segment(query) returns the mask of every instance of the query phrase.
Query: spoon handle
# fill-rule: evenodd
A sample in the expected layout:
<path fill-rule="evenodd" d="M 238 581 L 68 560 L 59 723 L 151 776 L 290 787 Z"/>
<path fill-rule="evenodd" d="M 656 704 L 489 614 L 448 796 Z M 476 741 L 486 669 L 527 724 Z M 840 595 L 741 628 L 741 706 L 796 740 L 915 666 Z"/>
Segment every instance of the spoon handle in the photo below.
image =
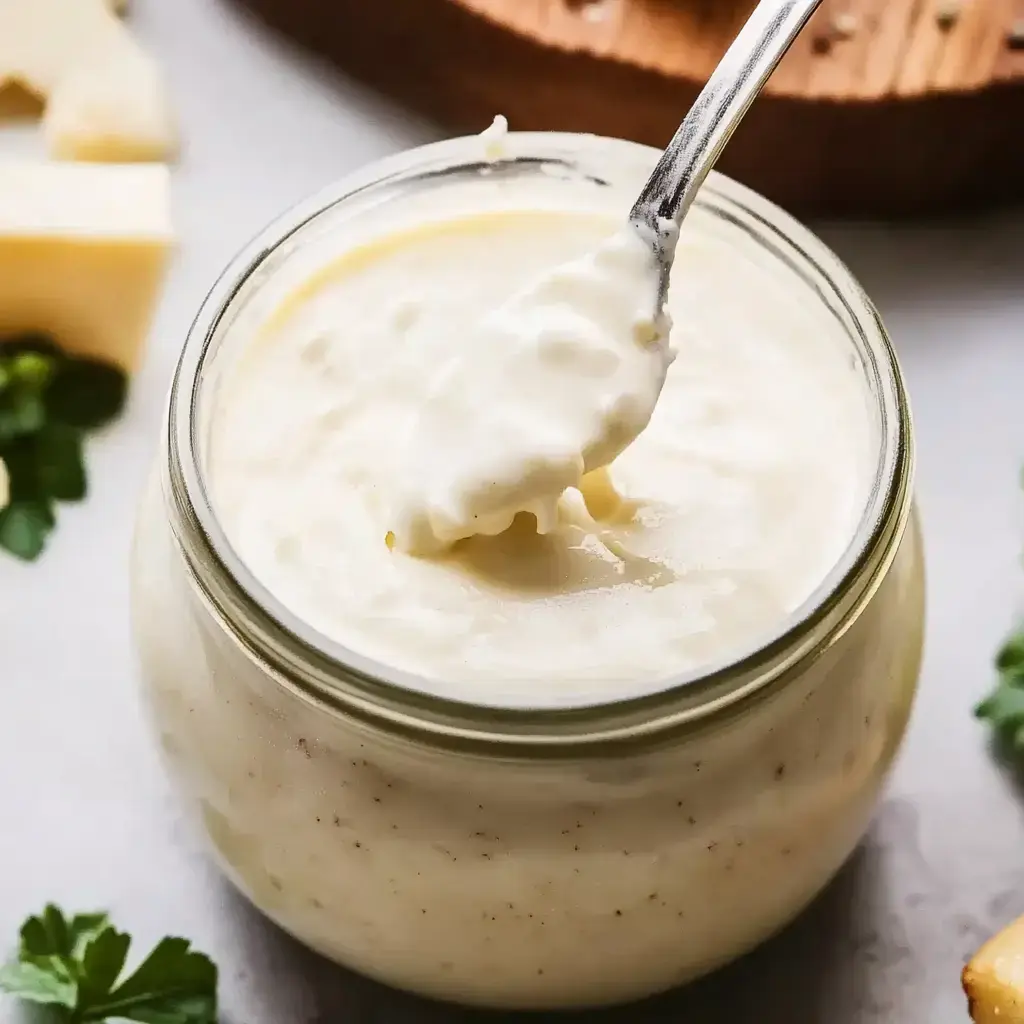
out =
<path fill-rule="evenodd" d="M 803 27 L 820 4 L 822 0 L 761 0 L 730 46 L 671 140 L 630 213 L 630 221 L 649 230 L 664 244 L 671 244 L 666 236 L 667 221 L 678 226 L 719 154 L 751 103 Z"/>

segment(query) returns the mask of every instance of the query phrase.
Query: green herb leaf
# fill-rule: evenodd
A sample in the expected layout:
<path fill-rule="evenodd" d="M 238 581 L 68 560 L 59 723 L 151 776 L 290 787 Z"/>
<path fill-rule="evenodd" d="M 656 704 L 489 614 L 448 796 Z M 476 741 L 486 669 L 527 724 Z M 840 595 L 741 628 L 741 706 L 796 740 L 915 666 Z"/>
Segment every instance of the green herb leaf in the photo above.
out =
<path fill-rule="evenodd" d="M 127 392 L 127 377 L 123 371 L 111 365 L 91 359 L 69 359 L 60 365 L 46 392 L 46 406 L 48 415 L 51 419 L 86 430 L 93 430 L 105 425 L 119 415 L 125 404 Z"/>
<path fill-rule="evenodd" d="M 72 948 L 71 953 L 74 958 L 82 958 L 86 946 L 109 925 L 108 915 L 102 912 L 94 913 L 76 914 L 72 919 L 69 928 Z"/>
<path fill-rule="evenodd" d="M 41 492 L 54 499 L 65 501 L 78 501 L 85 497 L 87 488 L 81 434 L 79 429 L 52 421 L 39 431 L 35 439 L 35 462 L 38 484 Z"/>
<path fill-rule="evenodd" d="M 1024 753 L 1024 629 L 1011 636 L 998 652 L 995 663 L 999 676 L 996 688 L 974 708 L 976 716 L 989 722 L 1000 741 L 1015 753 Z"/>
<path fill-rule="evenodd" d="M 48 536 L 56 522 L 51 506 L 44 500 L 29 500 L 12 500 L 10 504 L 0 511 L 0 547 L 21 559 L 27 561 L 33 561 L 42 553 Z"/>
<path fill-rule="evenodd" d="M 81 973 L 79 1001 L 82 1005 L 98 1004 L 107 997 L 124 968 L 131 941 L 129 936 L 108 926 L 92 938 L 86 946 L 81 957 Z"/>
<path fill-rule="evenodd" d="M 62 1007 L 60 1018 L 70 1024 L 128 1020 L 148 1024 L 217 1024 L 217 968 L 207 956 L 191 949 L 187 939 L 165 937 L 133 972 L 118 984 L 124 970 L 131 943 L 130 937 L 111 926 L 105 913 L 77 914 L 70 921 L 52 904 L 39 915 L 29 918 L 21 929 L 20 960 L 0 970 L 0 990 L 29 1002 Z"/>
<path fill-rule="evenodd" d="M 1024 679 L 1024 630 L 1020 630 L 1004 642 L 996 657 L 996 667 L 1001 675 Z"/>
<path fill-rule="evenodd" d="M 63 1006 L 70 1010 L 74 1008 L 77 998 L 77 985 L 67 974 L 57 957 L 49 957 L 36 961 L 26 960 L 0 967 L 0 990 L 22 1000 L 37 1003 Z"/>
<path fill-rule="evenodd" d="M 188 940 L 178 938 L 164 938 L 135 972 L 103 1000 L 90 1007 L 84 1020 L 104 1020 L 110 1018 L 120 1018 L 151 1024 L 216 1024 L 216 1007 L 217 969 L 210 959 L 203 954 L 191 950 Z"/>
<path fill-rule="evenodd" d="M 16 438 L 30 434 L 40 429 L 46 421 L 46 410 L 41 396 L 35 392 L 22 387 L 13 386 L 5 390 L 0 401 L 0 443 L 7 442 Z"/>
<path fill-rule="evenodd" d="M 59 501 L 81 501 L 87 494 L 87 484 L 83 448 L 85 432 L 103 426 L 120 413 L 126 400 L 127 378 L 123 370 L 91 358 L 67 357 L 48 336 L 30 333 L 0 340 L 0 454 L 10 478 L 10 504 L 0 512 L 0 547 L 25 560 L 37 559 L 55 525 L 54 504 Z"/>
<path fill-rule="evenodd" d="M 14 356 L 10 361 L 8 371 L 10 379 L 37 392 L 42 390 L 54 375 L 57 367 L 57 362 L 53 357 L 32 351 L 25 351 Z"/>
<path fill-rule="evenodd" d="M 22 353 L 29 352 L 47 356 L 58 362 L 65 358 L 63 351 L 53 338 L 47 334 L 40 332 L 25 332 L 14 336 L 10 336 L 0 339 L 0 353 L 16 356 Z"/>

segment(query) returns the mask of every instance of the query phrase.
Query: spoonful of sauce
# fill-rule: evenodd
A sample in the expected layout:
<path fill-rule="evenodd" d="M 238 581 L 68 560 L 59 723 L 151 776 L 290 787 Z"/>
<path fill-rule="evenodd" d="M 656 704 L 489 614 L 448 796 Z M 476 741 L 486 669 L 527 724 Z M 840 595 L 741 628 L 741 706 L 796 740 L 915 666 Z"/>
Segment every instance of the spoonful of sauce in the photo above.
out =
<path fill-rule="evenodd" d="M 584 475 L 609 465 L 648 425 L 675 354 L 669 344 L 670 323 L 665 307 L 679 227 L 699 189 L 740 120 L 821 0 L 761 0 L 682 122 L 630 212 L 627 224 L 592 252 L 543 274 L 482 318 L 456 358 L 439 367 L 409 434 L 401 489 L 392 507 L 388 543 L 411 554 L 432 555 L 469 536 L 502 534 L 520 512 L 532 513 L 542 534 L 555 528 L 561 494 L 580 484 Z"/>

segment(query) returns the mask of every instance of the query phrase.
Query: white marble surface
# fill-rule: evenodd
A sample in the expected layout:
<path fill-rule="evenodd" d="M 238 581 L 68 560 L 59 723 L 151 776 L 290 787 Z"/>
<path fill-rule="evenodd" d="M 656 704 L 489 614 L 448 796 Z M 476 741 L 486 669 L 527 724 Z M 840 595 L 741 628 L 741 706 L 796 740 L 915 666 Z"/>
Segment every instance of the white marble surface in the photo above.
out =
<path fill-rule="evenodd" d="M 226 1018 L 239 1024 L 355 1024 L 477 1020 L 476 1016 L 393 995 L 317 960 L 262 922 L 206 866 L 166 787 L 136 708 L 127 616 L 126 560 L 136 495 L 154 444 L 165 388 L 189 320 L 214 276 L 234 250 L 279 209 L 366 160 L 435 136 L 436 129 L 399 112 L 270 37 L 223 0 L 135 0 L 134 24 L 166 63 L 182 118 L 186 150 L 175 175 L 174 197 L 181 244 L 144 369 L 135 382 L 129 414 L 89 450 L 93 495 L 83 507 L 62 510 L 60 527 L 44 560 L 28 567 L 0 558 L 0 944 L 13 937 L 21 918 L 50 898 L 76 908 L 107 907 L 144 942 L 171 931 L 191 936 L 221 962 Z M 957 977 L 963 959 L 989 931 L 1024 909 L 1024 797 L 986 754 L 984 731 L 970 717 L 970 706 L 989 684 L 992 651 L 1019 609 L 1024 583 L 1018 556 L 1024 537 L 1017 485 L 1024 444 L 1024 217 L 1007 215 L 933 227 L 826 227 L 823 234 L 852 266 L 882 310 L 905 366 L 916 415 L 920 455 L 919 488 L 930 567 L 929 637 L 922 689 L 909 738 L 873 831 L 839 881 L 791 931 L 737 967 L 690 992 L 607 1017 L 622 1022 L 677 1020 L 685 1006 L 701 1021 L 943 1024 L 967 1019 Z M 0 1024 L 20 1019 L 10 1002 L 0 1004 Z"/>

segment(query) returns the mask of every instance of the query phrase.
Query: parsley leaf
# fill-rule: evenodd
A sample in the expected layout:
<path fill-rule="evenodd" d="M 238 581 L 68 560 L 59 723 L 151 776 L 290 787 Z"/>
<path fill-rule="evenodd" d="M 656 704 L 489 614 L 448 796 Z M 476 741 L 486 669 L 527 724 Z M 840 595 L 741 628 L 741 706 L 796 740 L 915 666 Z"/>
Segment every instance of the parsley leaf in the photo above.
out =
<path fill-rule="evenodd" d="M 93 430 L 104 426 L 119 415 L 126 401 L 127 379 L 122 370 L 96 360 L 82 358 L 65 361 L 61 364 L 46 394 L 46 404 L 49 417 L 82 429 Z"/>
<path fill-rule="evenodd" d="M 0 990 L 22 1000 L 36 1003 L 57 1005 L 73 1011 L 76 998 L 76 986 L 74 980 L 70 978 L 59 958 L 54 957 L 31 961 L 23 961 L 0 968 Z"/>
<path fill-rule="evenodd" d="M 975 712 L 977 717 L 989 721 L 998 738 L 1015 752 L 1024 753 L 1024 628 L 1010 637 L 1003 645 L 997 655 L 995 663 L 998 674 L 998 683 L 988 697 L 977 705 Z"/>
<path fill-rule="evenodd" d="M 104 1021 L 125 1020 L 148 1024 L 215 1024 L 217 1017 L 217 968 L 207 956 L 191 949 L 187 939 L 165 937 L 133 972 L 123 977 L 132 939 L 112 926 L 105 914 L 78 914 L 69 920 L 52 904 L 23 924 L 18 960 L 0 969 L 0 990 L 25 1001 L 49 1005 L 65 1024 L 99 1024 Z"/>
<path fill-rule="evenodd" d="M 33 500 L 12 500 L 0 513 L 0 546 L 23 560 L 30 561 L 38 557 L 44 548 L 47 539 L 54 526 L 55 521 L 52 509 L 48 503 L 42 500 Z"/>
<path fill-rule="evenodd" d="M 85 1020 L 103 1020 L 113 1017 L 155 1024 L 190 1024 L 216 1020 L 217 967 L 204 955 L 190 950 L 188 941 L 180 938 L 164 938 L 135 972 L 101 1000 L 96 1000 Z"/>
<path fill-rule="evenodd" d="M 0 510 L 0 547 L 26 561 L 39 557 L 56 522 L 54 504 L 82 500 L 88 492 L 83 450 L 85 433 L 106 425 L 121 412 L 127 396 L 127 377 L 123 371 L 98 360 L 65 355 L 50 338 L 37 334 L 28 334 L 0 341 L 0 455 L 10 478 L 9 504 Z"/>
<path fill-rule="evenodd" d="M 78 501 L 85 497 L 87 488 L 83 455 L 82 438 L 80 431 L 63 423 L 51 422 L 41 429 L 35 437 L 35 460 L 40 490 L 53 498 L 64 501 Z"/>
<path fill-rule="evenodd" d="M 31 434 L 42 427 L 46 419 L 45 408 L 39 394 L 22 387 L 7 385 L 0 401 L 0 442 L 10 441 L 16 438 Z"/>

